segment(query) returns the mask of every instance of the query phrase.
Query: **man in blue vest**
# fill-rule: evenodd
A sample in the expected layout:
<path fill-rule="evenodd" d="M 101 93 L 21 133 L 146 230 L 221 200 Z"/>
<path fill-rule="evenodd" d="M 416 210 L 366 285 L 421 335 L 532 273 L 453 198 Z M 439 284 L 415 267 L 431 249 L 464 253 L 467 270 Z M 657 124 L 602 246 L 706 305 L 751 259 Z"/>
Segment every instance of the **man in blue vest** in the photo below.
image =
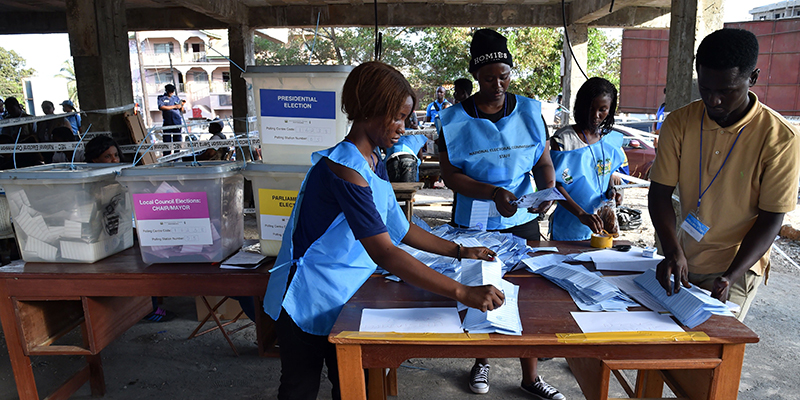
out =
<path fill-rule="evenodd" d="M 436 90 L 436 99 L 428 105 L 426 112 L 426 117 L 425 122 L 431 122 L 435 120 L 441 110 L 450 106 L 452 104 L 445 98 L 446 90 L 442 86 L 438 86 Z"/>

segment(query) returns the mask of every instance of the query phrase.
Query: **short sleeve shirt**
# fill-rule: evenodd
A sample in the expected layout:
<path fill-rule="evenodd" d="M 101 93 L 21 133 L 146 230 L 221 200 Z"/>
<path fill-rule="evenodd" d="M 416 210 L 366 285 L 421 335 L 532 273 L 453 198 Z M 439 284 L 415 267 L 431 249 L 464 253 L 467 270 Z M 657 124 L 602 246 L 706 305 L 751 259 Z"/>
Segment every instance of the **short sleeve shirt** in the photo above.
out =
<path fill-rule="evenodd" d="M 436 101 L 430 103 L 426 110 L 426 118 L 429 118 L 432 122 L 438 116 L 439 112 L 443 109 L 445 105 L 450 105 L 449 101 L 445 100 L 440 103 Z M 438 105 L 438 111 L 437 107 Z"/>
<path fill-rule="evenodd" d="M 745 116 L 733 125 L 722 128 L 707 116 L 703 101 L 696 101 L 669 114 L 661 128 L 658 152 L 651 173 L 650 180 L 668 186 L 678 186 L 681 204 L 681 222 L 691 212 L 698 211 L 699 220 L 711 228 L 699 243 L 680 229 L 677 236 L 686 255 L 690 272 L 701 274 L 725 272 L 735 256 L 744 237 L 754 224 L 760 210 L 776 213 L 790 212 L 796 207 L 800 166 L 800 138 L 796 129 L 777 113 L 759 102 L 752 91 L 749 95 L 754 104 Z M 759 275 L 763 274 L 769 262 L 769 251 L 751 269 Z M 707 188 L 699 209 L 697 207 L 699 193 Z M 702 134 L 702 167 L 699 141 Z M 741 134 L 732 151 L 733 143 L 741 130 Z M 718 170 L 719 174 L 710 187 L 708 187 Z M 729 150 L 731 154 L 720 171 Z M 701 133 L 701 118 L 704 126 Z"/>
<path fill-rule="evenodd" d="M 176 125 L 181 125 L 180 109 L 173 109 L 171 110 L 162 110 L 163 122 L 163 126 Z M 169 106 L 176 105 L 180 104 L 181 100 L 177 95 L 170 96 L 163 94 L 158 96 L 157 101 L 159 106 Z"/>

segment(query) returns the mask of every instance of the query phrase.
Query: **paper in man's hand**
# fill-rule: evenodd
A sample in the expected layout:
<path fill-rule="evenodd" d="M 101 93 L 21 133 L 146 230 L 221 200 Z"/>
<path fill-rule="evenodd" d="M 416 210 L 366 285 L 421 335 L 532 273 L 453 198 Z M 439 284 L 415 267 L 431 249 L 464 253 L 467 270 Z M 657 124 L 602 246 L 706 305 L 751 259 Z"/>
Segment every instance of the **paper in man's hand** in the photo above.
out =
<path fill-rule="evenodd" d="M 565 200 L 562 194 L 555 188 L 549 188 L 525 195 L 510 203 L 520 208 L 536 208 L 542 203 L 546 201 Z"/>

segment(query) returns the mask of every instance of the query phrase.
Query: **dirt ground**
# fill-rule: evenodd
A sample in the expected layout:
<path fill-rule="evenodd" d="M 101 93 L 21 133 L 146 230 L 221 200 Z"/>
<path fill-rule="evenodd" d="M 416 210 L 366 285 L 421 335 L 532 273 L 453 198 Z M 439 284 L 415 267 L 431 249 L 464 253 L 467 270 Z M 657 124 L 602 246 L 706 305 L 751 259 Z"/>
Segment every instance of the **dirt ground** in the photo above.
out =
<path fill-rule="evenodd" d="M 194 298 L 175 297 L 164 299 L 163 307 L 175 313 L 178 318 L 164 323 L 140 322 L 102 352 L 107 390 L 106 399 L 270 399 L 276 398 L 280 368 L 279 359 L 257 357 L 254 328 L 248 328 L 234 335 L 233 340 L 241 356 L 236 357 L 219 333 L 215 332 L 190 340 L 185 339 L 197 324 Z M 769 284 L 761 287 L 745 323 L 760 336 L 760 343 L 747 345 L 738 399 L 800 399 L 800 319 L 796 292 L 800 284 L 800 270 L 773 252 Z M 492 360 L 490 393 L 479 397 L 470 392 L 466 384 L 471 359 L 415 359 L 405 362 L 398 372 L 400 399 L 528 399 L 518 388 L 520 377 L 518 360 Z M 82 357 L 34 357 L 32 361 L 40 393 L 43 397 L 81 366 Z M 453 196 L 447 189 L 429 189 L 419 193 L 415 213 L 434 225 L 449 219 L 449 208 L 440 206 Z M 584 399 L 563 358 L 540 363 L 540 373 L 571 400 Z M 653 244 L 653 231 L 646 212 L 646 189 L 629 189 L 626 193 L 626 205 L 643 210 L 644 222 L 638 230 L 624 233 L 623 237 L 639 244 Z M 18 399 L 4 336 L 0 342 L 0 400 Z M 800 262 L 800 243 L 781 240 L 776 243 L 796 262 Z M 330 399 L 330 386 L 323 374 L 319 399 Z M 800 211 L 796 211 L 786 218 L 796 227 L 800 227 Z M 72 398 L 91 399 L 87 384 Z M 614 385 L 611 396 L 624 397 L 621 386 Z M 248 236 L 254 233 L 254 222 L 249 220 Z"/>

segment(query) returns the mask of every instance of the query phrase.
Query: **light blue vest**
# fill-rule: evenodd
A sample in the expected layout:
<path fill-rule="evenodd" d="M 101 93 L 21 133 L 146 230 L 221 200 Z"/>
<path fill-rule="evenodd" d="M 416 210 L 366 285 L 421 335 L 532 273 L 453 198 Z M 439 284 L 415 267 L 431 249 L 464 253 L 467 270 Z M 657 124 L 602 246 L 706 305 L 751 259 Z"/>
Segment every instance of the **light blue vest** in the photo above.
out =
<path fill-rule="evenodd" d="M 292 239 L 299 213 L 302 207 L 308 174 L 303 183 L 282 239 L 282 245 L 270 277 L 264 301 L 264 310 L 272 319 L 277 320 L 283 307 L 299 327 L 306 333 L 324 336 L 329 334 L 343 306 L 378 267 L 367 253 L 360 241 L 355 239 L 343 213 L 337 216 L 322 236 L 312 243 L 303 256 L 296 260 L 292 260 L 293 248 Z M 355 170 L 366 180 L 372 191 L 374 203 L 394 244 L 399 244 L 409 230 L 409 224 L 397 202 L 391 184 L 377 176 L 370 168 L 366 160 L 353 143 L 343 141 L 333 147 L 313 154 L 311 163 L 315 164 L 326 157 L 336 163 Z M 287 290 L 287 280 L 293 263 L 297 265 L 295 274 Z"/>
<path fill-rule="evenodd" d="M 519 197 L 534 192 L 531 171 L 544 151 L 546 140 L 545 128 L 541 115 L 541 105 L 538 101 L 516 95 L 517 103 L 511 114 L 494 123 L 489 120 L 469 116 L 463 108 L 463 102 L 440 111 L 441 124 L 440 133 L 444 135 L 450 163 L 468 176 L 477 181 L 502 187 Z M 519 209 L 513 216 L 506 218 L 496 214 L 489 216 L 486 229 L 491 230 L 505 229 L 526 223 L 536 218 L 536 214 L 529 213 L 526 209 Z M 455 223 L 462 226 L 469 226 L 473 202 L 490 200 L 478 200 L 456 193 Z M 496 209 L 492 203 L 489 208 Z"/>
<path fill-rule="evenodd" d="M 560 182 L 576 203 L 588 213 L 593 213 L 605 200 L 605 193 L 609 185 L 611 174 L 619 168 L 625 160 L 625 155 L 621 147 L 623 142 L 623 136 L 617 132 L 611 132 L 592 145 L 571 151 L 561 151 L 551 150 L 550 154 L 554 165 L 556 181 Z M 590 228 L 582 224 L 579 219 L 563 207 L 558 207 L 554 210 L 551 230 L 552 234 L 551 239 L 556 240 L 573 241 L 590 239 L 592 232 Z"/>

